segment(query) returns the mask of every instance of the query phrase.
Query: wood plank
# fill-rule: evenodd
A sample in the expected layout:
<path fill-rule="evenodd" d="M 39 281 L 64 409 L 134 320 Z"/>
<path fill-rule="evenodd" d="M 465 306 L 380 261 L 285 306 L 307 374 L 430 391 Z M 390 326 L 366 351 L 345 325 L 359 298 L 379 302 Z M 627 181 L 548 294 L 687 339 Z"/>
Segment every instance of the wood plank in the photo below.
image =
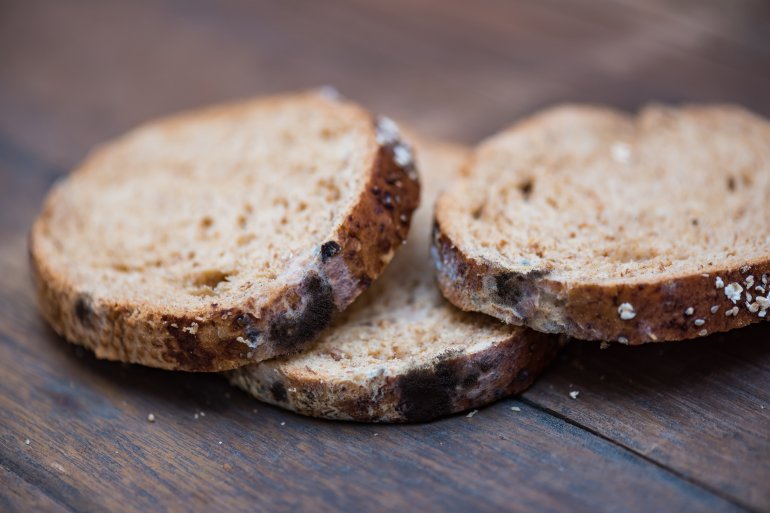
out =
<path fill-rule="evenodd" d="M 0 511 L 7 513 L 25 513 L 31 511 L 42 511 L 54 513 L 60 513 L 72 511 L 57 503 L 43 493 L 35 486 L 23 480 L 0 464 L 0 507 Z"/>
<path fill-rule="evenodd" d="M 4 414 L 0 456 L 19 475 L 37 482 L 45 493 L 73 510 L 92 511 L 121 508 L 127 511 L 225 509 L 351 511 L 439 509 L 445 511 L 499 511 L 505 509 L 563 511 L 644 511 L 659 510 L 736 511 L 740 508 L 574 426 L 522 404 L 520 413 L 509 410 L 514 401 L 505 401 L 470 418 L 460 416 L 433 423 L 408 426 L 368 426 L 309 420 L 261 404 L 254 413 L 255 402 L 214 376 L 165 372 L 97 361 L 61 342 L 29 314 L 28 298 L 14 298 L 17 309 L 4 309 L 0 322 L 0 405 Z M 147 421 L 148 413 L 156 415 L 154 424 Z M 195 420 L 194 413 L 203 411 L 206 415 Z"/>
<path fill-rule="evenodd" d="M 0 243 L 0 419 L 0 462 L 16 476 L 40 489 L 24 491 L 24 497 L 50 500 L 72 510 L 183 511 L 222 509 L 353 511 L 436 509 L 448 511 L 498 511 L 511 508 L 527 511 L 648 511 L 653 510 L 744 511 L 740 507 L 608 441 L 532 407 L 508 399 L 467 418 L 462 415 L 427 424 L 403 426 L 356 425 L 308 419 L 261 404 L 232 388 L 217 375 L 177 373 L 94 360 L 92 355 L 61 340 L 44 324 L 36 310 L 28 275 L 25 232 L 13 232 Z M 2 197 L 4 204 L 25 218 L 24 198 Z M 16 504 L 9 492 L 0 491 L 5 503 Z"/>
<path fill-rule="evenodd" d="M 651 99 L 678 101 L 737 101 L 770 115 L 768 67 L 749 62 L 738 65 L 745 48 L 722 43 L 716 63 L 711 32 L 691 29 L 674 19 L 636 15 L 635 11 L 585 0 L 585 9 L 570 7 L 571 3 L 485 0 L 470 11 L 460 2 L 386 2 L 349 2 L 336 9 L 314 2 L 283 4 L 229 0 L 184 4 L 144 1 L 114 4 L 86 0 L 67 4 L 32 0 L 6 3 L 4 16 L 0 16 L 0 49 L 0 65 L 5 71 L 0 77 L 0 130 L 20 144 L 65 167 L 71 167 L 92 145 L 152 117 L 190 107 L 257 93 L 332 83 L 373 108 L 409 122 L 429 133 L 472 141 L 491 133 L 524 113 L 560 100 L 599 101 L 631 109 Z M 735 33 L 759 26 L 761 18 L 739 20 L 710 28 Z"/>
<path fill-rule="evenodd" d="M 419 488 L 446 495 L 440 504 L 453 511 L 464 507 L 542 509 L 613 509 L 627 492 L 635 510 L 664 506 L 645 495 L 661 494 L 670 509 L 692 502 L 703 511 L 730 507 L 689 482 L 694 481 L 749 508 L 768 511 L 767 359 L 767 331 L 756 328 L 694 348 L 691 343 L 657 348 L 596 350 L 595 346 L 574 346 L 569 357 L 528 394 L 521 421 L 502 402 L 467 420 L 460 417 L 425 426 L 383 428 L 317 423 L 261 406 L 255 418 L 249 401 L 214 378 L 160 373 L 80 359 L 39 322 L 25 277 L 24 236 L 46 188 L 93 145 L 155 115 L 235 97 L 333 82 L 349 95 L 430 133 L 473 141 L 544 105 L 563 100 L 598 101 L 631 109 L 648 100 L 735 101 L 770 115 L 767 56 L 770 46 L 769 4 L 760 0 L 666 2 L 482 0 L 470 10 L 465 3 L 431 1 L 284 3 L 225 0 L 215 3 L 142 0 L 120 3 L 19 0 L 0 4 L 0 276 L 0 327 L 3 362 L 0 371 L 21 385 L 9 393 L 1 422 L 3 456 L 12 483 L 40 483 L 59 503 L 79 509 L 104 509 L 104 493 L 154 509 L 182 493 L 184 505 L 237 506 L 272 488 L 275 506 L 309 504 L 314 493 L 328 499 L 327 509 L 360 506 L 367 479 L 384 481 L 369 506 L 432 507 Z M 18 449 L 20 431 L 31 431 L 49 448 L 27 461 Z M 610 442 L 583 434 L 571 421 L 644 456 L 635 458 Z M 236 440 L 224 453 L 207 437 L 213 433 Z M 218 412 L 214 420 L 189 420 L 197 407 Z M 40 419 L 23 409 L 38 400 L 48 408 Z M 278 473 L 303 476 L 307 483 L 279 480 Z M 118 450 L 136 454 L 109 457 L 110 436 Z M 361 478 L 354 479 L 356 458 L 365 458 Z M 106 482 L 95 483 L 94 468 L 104 468 Z M 569 384 L 581 388 L 578 400 L 568 398 Z M 160 418 L 153 426 L 143 421 L 151 410 Z M 178 473 L 189 483 L 179 484 L 168 477 Z M 145 475 L 158 478 L 142 491 Z M 567 422 L 550 419 L 549 411 L 565 417 Z M 222 473 L 225 462 L 239 474 Z M 497 434 L 516 436 L 498 443 Z M 670 466 L 676 478 L 656 466 Z M 78 478 L 90 483 L 79 492 Z"/>
<path fill-rule="evenodd" d="M 770 325 L 757 325 L 727 334 L 714 335 L 703 340 L 636 347 L 614 346 L 603 351 L 593 342 L 574 342 L 560 362 L 524 397 L 532 404 L 557 414 L 617 442 L 689 479 L 700 482 L 749 508 L 761 511 L 770 510 L 770 405 Z M 577 400 L 569 396 L 569 391 L 579 391 Z"/>

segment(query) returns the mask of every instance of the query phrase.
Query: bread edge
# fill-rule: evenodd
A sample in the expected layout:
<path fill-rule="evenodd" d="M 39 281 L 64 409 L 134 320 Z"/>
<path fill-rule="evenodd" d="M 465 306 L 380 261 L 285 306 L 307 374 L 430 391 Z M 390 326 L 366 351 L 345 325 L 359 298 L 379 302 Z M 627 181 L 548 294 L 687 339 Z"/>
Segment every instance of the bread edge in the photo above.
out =
<path fill-rule="evenodd" d="M 37 219 L 30 232 L 29 249 L 31 273 L 42 315 L 57 333 L 69 341 L 92 349 L 98 358 L 146 365 L 165 369 L 201 372 L 223 371 L 299 350 L 314 340 L 329 323 L 335 314 L 346 307 L 376 279 L 408 235 L 412 214 L 419 204 L 419 179 L 413 163 L 398 165 L 394 154 L 395 146 L 409 144 L 399 139 L 377 144 L 369 179 L 359 200 L 349 211 L 333 235 L 304 266 L 299 279 L 280 290 L 266 301 L 255 314 L 256 301 L 252 297 L 237 307 L 223 309 L 212 303 L 209 309 L 171 315 L 160 310 L 139 310 L 135 305 L 98 303 L 88 295 L 79 291 L 49 269 L 36 250 L 37 233 L 41 230 L 42 216 Z M 286 304 L 302 305 L 296 315 L 286 315 Z M 371 118 L 377 132 L 377 120 Z"/>
<path fill-rule="evenodd" d="M 415 357 L 405 371 L 395 375 L 377 374 L 367 376 L 365 381 L 335 380 L 327 376 L 313 376 L 311 372 L 289 375 L 281 371 L 280 364 L 263 363 L 231 371 L 227 375 L 230 382 L 260 400 L 300 414 L 334 420 L 380 423 L 403 423 L 422 422 L 482 406 L 527 389 L 551 362 L 567 339 L 523 329 L 513 329 L 512 335 L 501 340 L 491 342 L 480 350 L 447 351 L 424 362 Z"/>
<path fill-rule="evenodd" d="M 526 273 L 510 271 L 490 262 L 468 256 L 457 246 L 441 227 L 435 216 L 431 251 L 437 273 L 437 283 L 444 297 L 462 310 L 482 312 L 510 324 L 524 326 L 547 333 L 561 333 L 578 339 L 613 341 L 634 345 L 651 342 L 687 340 L 743 327 L 765 319 L 749 311 L 743 296 L 736 304 L 726 297 L 724 287 L 716 287 L 717 277 L 725 286 L 736 282 L 743 287 L 748 276 L 753 276 L 756 284 L 761 284 L 761 275 L 770 273 L 770 260 L 750 261 L 738 266 L 655 281 L 599 284 L 568 284 L 550 278 L 548 269 L 534 269 Z M 621 307 L 625 304 L 631 305 L 634 317 L 621 316 Z M 734 315 L 725 315 L 737 305 L 739 311 Z"/>

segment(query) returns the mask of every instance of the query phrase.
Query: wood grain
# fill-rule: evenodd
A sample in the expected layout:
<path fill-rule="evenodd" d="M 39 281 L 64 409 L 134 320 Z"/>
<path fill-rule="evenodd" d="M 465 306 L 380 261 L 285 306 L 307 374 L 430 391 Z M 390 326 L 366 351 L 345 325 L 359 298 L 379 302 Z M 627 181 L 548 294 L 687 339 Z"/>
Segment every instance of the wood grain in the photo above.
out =
<path fill-rule="evenodd" d="M 770 325 L 757 325 L 728 334 L 714 335 L 704 340 L 629 348 L 616 346 L 600 351 L 598 343 L 575 343 L 563 354 L 563 358 L 541 384 L 524 395 L 526 400 L 548 412 L 553 412 L 667 467 L 687 478 L 700 482 L 742 504 L 764 510 L 770 507 L 770 488 L 767 484 L 770 473 L 770 390 L 766 385 L 770 371 Z M 576 401 L 569 396 L 570 391 L 580 392 Z"/>
<path fill-rule="evenodd" d="M 733 101 L 770 116 L 770 4 L 761 0 L 650 0 L 481 0 L 474 2 L 424 0 L 305 2 L 139 0 L 132 2 L 9 0 L 0 3 L 0 377 L 0 511 L 89 511 L 118 510 L 221 511 L 233 509 L 347 511 L 403 510 L 490 511 L 770 511 L 770 344 L 769 329 L 763 325 L 701 341 L 662 346 L 601 350 L 594 344 L 575 344 L 521 401 L 505 400 L 469 418 L 458 416 L 429 424 L 394 427 L 334 423 L 302 418 L 252 401 L 217 377 L 164 372 L 97 361 L 55 336 L 42 322 L 33 303 L 26 258 L 26 233 L 50 184 L 78 162 L 91 147 L 151 117 L 232 98 L 330 83 L 371 108 L 404 120 L 427 134 L 474 142 L 528 113 L 559 101 L 594 101 L 631 109 L 650 101 Z"/>
<path fill-rule="evenodd" d="M 4 378 L 0 387 L 4 434 L 0 445 L 3 462 L 15 475 L 34 482 L 54 500 L 75 511 L 98 511 L 118 506 L 125 511 L 215 509 L 237 509 L 249 504 L 258 510 L 363 511 L 437 509 L 444 511 L 498 511 L 502 509 L 569 511 L 684 509 L 692 507 L 699 511 L 740 511 L 739 507 L 560 419 L 519 403 L 520 413 L 509 410 L 514 401 L 505 401 L 470 418 L 461 415 L 430 424 L 402 426 L 371 426 L 311 420 L 265 406 L 230 388 L 219 376 L 167 372 L 100 361 L 55 337 L 36 315 L 27 286 L 4 278 L 4 289 L 15 292 L 14 301 L 3 301 L 0 353 Z M 24 245 L 19 243 L 0 261 L 12 276 L 22 277 Z"/>

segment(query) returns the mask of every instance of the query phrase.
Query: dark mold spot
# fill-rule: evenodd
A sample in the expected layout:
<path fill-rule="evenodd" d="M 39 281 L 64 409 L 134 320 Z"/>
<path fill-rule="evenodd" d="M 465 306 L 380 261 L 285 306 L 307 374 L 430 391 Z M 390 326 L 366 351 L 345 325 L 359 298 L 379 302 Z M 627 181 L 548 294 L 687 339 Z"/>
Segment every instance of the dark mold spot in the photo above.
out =
<path fill-rule="evenodd" d="M 337 242 L 333 241 L 328 241 L 321 246 L 321 259 L 324 264 L 331 258 L 337 255 L 341 251 L 341 247 Z"/>
<path fill-rule="evenodd" d="M 235 321 L 238 326 L 238 327 L 243 328 L 250 324 L 251 318 L 252 316 L 249 314 L 243 314 L 236 317 Z"/>
<path fill-rule="evenodd" d="M 92 308 L 90 298 L 84 295 L 79 295 L 74 306 L 74 312 L 76 317 L 82 326 L 90 328 L 93 324 L 95 314 Z"/>
<path fill-rule="evenodd" d="M 235 317 L 235 322 L 238 328 L 242 330 L 244 338 L 245 338 L 251 343 L 257 343 L 262 332 L 258 328 L 258 321 L 251 313 L 245 313 Z"/>
<path fill-rule="evenodd" d="M 734 177 L 731 176 L 727 178 L 727 187 L 728 191 L 732 192 L 735 191 L 736 186 L 736 182 Z"/>
<path fill-rule="evenodd" d="M 462 382 L 463 387 L 468 388 L 474 385 L 478 382 L 479 377 L 479 373 L 471 373 L 464 378 Z"/>
<path fill-rule="evenodd" d="M 336 308 L 333 299 L 333 292 L 331 286 L 316 273 L 310 273 L 299 286 L 299 294 L 304 300 L 305 305 L 302 311 L 293 315 L 281 314 L 273 321 L 269 329 L 270 338 L 275 341 L 276 346 L 286 352 L 296 348 L 296 346 L 313 339 L 328 325 Z"/>
<path fill-rule="evenodd" d="M 169 347 L 166 352 L 169 357 L 177 361 L 183 369 L 196 370 L 206 370 L 212 368 L 216 356 L 211 352 L 207 351 L 202 348 L 197 335 L 184 330 L 183 328 L 189 326 L 194 322 L 199 322 L 191 318 L 163 316 L 167 333 L 173 337 L 177 343 L 177 347 Z"/>
<path fill-rule="evenodd" d="M 364 288 L 368 288 L 372 283 L 372 278 L 365 274 L 363 274 L 359 277 L 359 281 L 360 285 Z"/>
<path fill-rule="evenodd" d="M 414 369 L 399 379 L 398 386 L 400 390 L 400 400 L 397 408 L 407 421 L 419 421 L 449 414 L 452 410 L 455 391 L 458 387 L 466 385 L 466 380 L 472 385 L 478 378 L 478 374 L 473 374 L 463 377 L 462 368 L 455 360 L 450 359 L 437 362 L 433 367 Z"/>
<path fill-rule="evenodd" d="M 270 386 L 270 391 L 274 400 L 280 402 L 287 402 L 287 391 L 282 382 L 276 381 Z"/>
<path fill-rule="evenodd" d="M 512 305 L 516 305 L 533 293 L 534 289 L 532 281 L 537 280 L 548 274 L 548 271 L 540 270 L 533 270 L 526 273 L 514 273 L 516 272 L 501 273 L 495 277 L 497 295 L 504 304 Z"/>

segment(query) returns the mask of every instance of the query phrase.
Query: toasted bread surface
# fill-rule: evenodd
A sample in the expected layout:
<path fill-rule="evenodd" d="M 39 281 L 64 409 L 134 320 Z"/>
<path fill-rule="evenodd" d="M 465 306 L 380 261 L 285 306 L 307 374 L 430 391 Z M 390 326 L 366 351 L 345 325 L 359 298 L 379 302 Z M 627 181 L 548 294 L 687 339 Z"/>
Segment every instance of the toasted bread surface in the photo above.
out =
<path fill-rule="evenodd" d="M 488 316 L 461 311 L 447 302 L 436 288 L 429 253 L 432 205 L 439 189 L 451 181 L 468 153 L 464 148 L 415 139 L 423 193 L 422 206 L 415 215 L 408 242 L 379 280 L 341 316 L 313 347 L 293 356 L 273 359 L 232 371 L 229 375 L 232 382 L 260 399 L 303 414 L 334 419 L 376 422 L 399 422 L 422 421 L 485 404 L 528 387 L 553 357 L 559 344 L 558 338 L 522 328 L 508 326 Z"/>
<path fill-rule="evenodd" d="M 770 303 L 768 281 L 770 262 L 770 123 L 735 106 L 650 106 L 633 116 L 608 108 L 567 105 L 542 112 L 479 144 L 463 175 L 438 201 L 435 214 L 434 253 L 441 291 L 452 303 L 466 310 L 484 312 L 510 323 L 584 339 L 613 340 L 633 344 L 694 338 L 739 327 L 765 319 Z"/>
<path fill-rule="evenodd" d="M 244 101 L 179 115 L 147 124 L 95 150 L 80 167 L 51 191 L 30 235 L 30 254 L 41 310 L 55 330 L 69 340 L 95 350 L 97 357 L 171 369 L 194 371 L 221 371 L 297 350 L 315 338 L 331 319 L 376 279 L 406 237 L 419 197 L 419 187 L 410 149 L 390 120 L 374 117 L 356 104 L 315 92 Z"/>

